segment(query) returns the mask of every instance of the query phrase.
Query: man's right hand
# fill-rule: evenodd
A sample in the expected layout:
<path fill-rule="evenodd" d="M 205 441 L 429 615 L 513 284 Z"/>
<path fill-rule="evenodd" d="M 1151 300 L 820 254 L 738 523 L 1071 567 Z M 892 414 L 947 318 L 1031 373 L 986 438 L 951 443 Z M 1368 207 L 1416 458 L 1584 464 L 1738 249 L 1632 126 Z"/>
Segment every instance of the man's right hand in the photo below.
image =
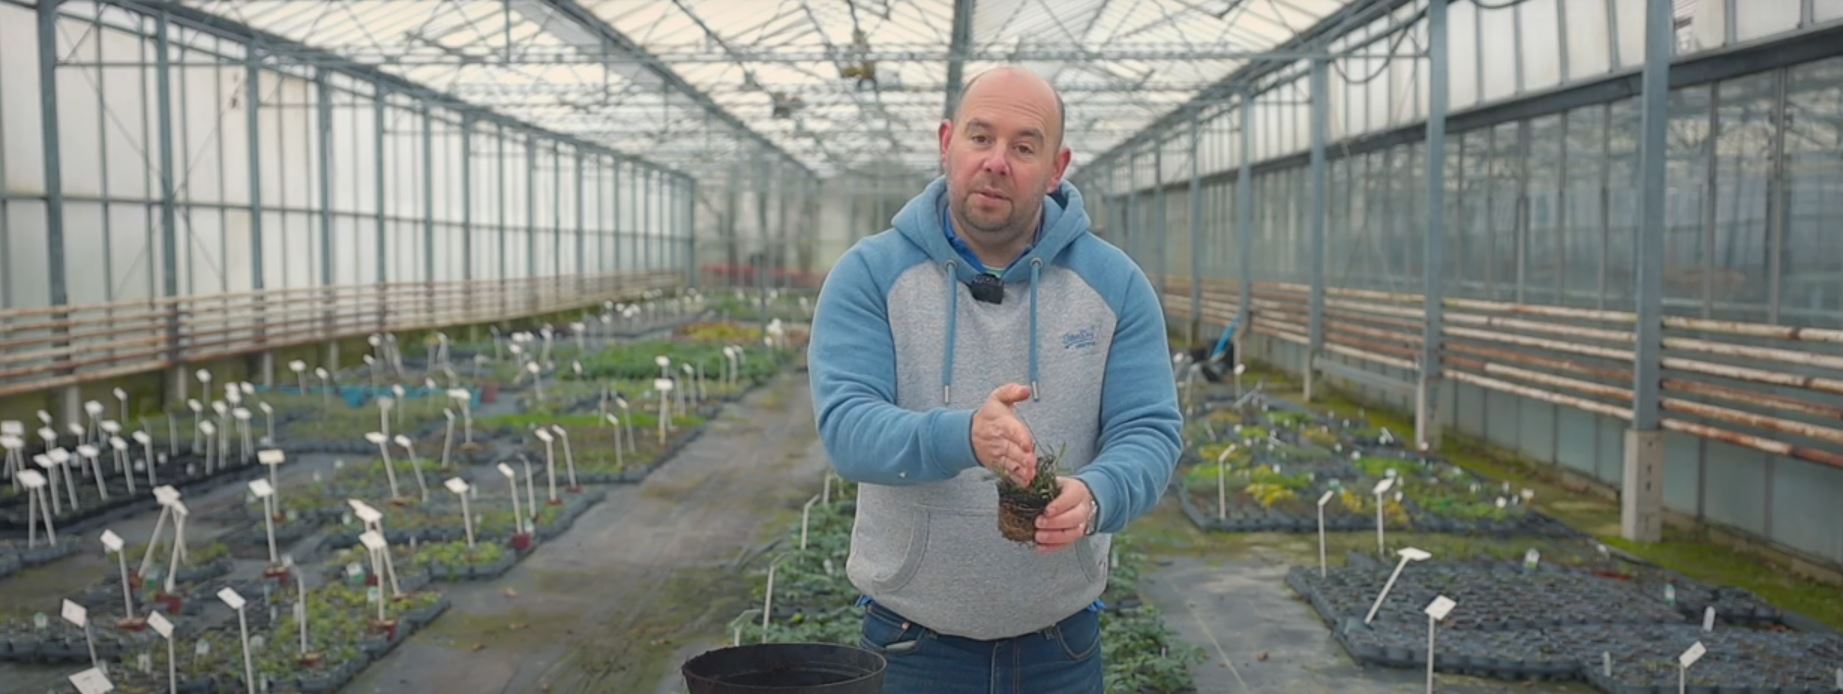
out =
<path fill-rule="evenodd" d="M 971 430 L 972 446 L 979 463 L 988 470 L 1019 485 L 1029 485 L 1036 474 L 1037 463 L 1034 437 L 1014 409 L 1015 405 L 1030 397 L 1030 387 L 1018 384 L 1008 384 L 995 389 L 974 415 Z"/>

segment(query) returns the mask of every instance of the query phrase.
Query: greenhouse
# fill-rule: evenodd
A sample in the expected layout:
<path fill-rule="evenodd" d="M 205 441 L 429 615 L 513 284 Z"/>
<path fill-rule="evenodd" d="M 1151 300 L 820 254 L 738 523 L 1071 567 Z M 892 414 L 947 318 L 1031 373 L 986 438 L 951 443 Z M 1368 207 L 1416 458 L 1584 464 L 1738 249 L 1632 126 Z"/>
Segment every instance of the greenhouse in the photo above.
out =
<path fill-rule="evenodd" d="M 1121 692 L 1843 692 L 1843 0 L 0 0 L 0 692 Z"/>

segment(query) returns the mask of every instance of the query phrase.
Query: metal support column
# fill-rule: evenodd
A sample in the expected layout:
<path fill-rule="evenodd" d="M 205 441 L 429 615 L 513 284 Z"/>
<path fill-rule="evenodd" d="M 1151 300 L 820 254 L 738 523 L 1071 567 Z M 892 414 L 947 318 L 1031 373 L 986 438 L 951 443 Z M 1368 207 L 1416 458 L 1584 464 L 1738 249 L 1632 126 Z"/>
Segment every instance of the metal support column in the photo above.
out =
<path fill-rule="evenodd" d="M 384 324 L 384 305 L 381 286 L 388 280 L 388 223 L 386 217 L 386 182 L 388 178 L 386 171 L 387 144 L 385 139 L 388 96 L 381 82 L 375 85 L 373 106 L 374 118 L 374 170 L 375 228 L 375 281 L 379 286 L 377 326 L 381 331 Z"/>
<path fill-rule="evenodd" d="M 1308 338 L 1309 343 L 1304 366 L 1304 398 L 1312 401 L 1316 379 L 1316 363 L 1324 346 L 1325 272 L 1325 251 L 1327 216 L 1327 173 L 1325 148 L 1328 113 L 1327 65 L 1325 59 L 1316 59 L 1312 62 L 1310 76 L 1311 93 L 1310 102 L 1310 152 L 1311 204 L 1309 209 L 1311 238 L 1310 267 L 1311 290 L 1310 294 Z"/>
<path fill-rule="evenodd" d="M 580 148 L 575 153 L 575 200 L 576 216 L 574 285 L 576 293 L 580 296 L 585 293 L 586 267 L 586 226 L 585 217 L 586 213 L 584 177 L 584 158 Z"/>
<path fill-rule="evenodd" d="M 61 166 L 61 147 L 56 70 L 58 60 L 57 41 L 57 7 L 60 0 L 39 0 L 37 7 L 38 55 L 44 184 L 46 207 L 46 236 L 50 306 L 68 305 L 67 270 L 65 260 L 64 217 Z M 80 422 L 83 413 L 80 389 L 74 384 L 60 390 L 58 401 L 59 416 L 66 422 Z M 60 326 L 52 330 L 58 337 L 53 346 L 59 348 L 69 347 L 68 328 Z M 61 323 L 69 321 L 69 313 L 56 315 Z M 70 366 L 58 369 L 59 374 L 73 373 Z M 72 357 L 67 351 L 58 361 L 69 362 Z"/>
<path fill-rule="evenodd" d="M 1448 112 L 1448 73 L 1447 2 L 1432 2 L 1428 8 L 1429 98 L 1428 119 L 1425 126 L 1427 149 L 1426 175 L 1427 207 L 1423 265 L 1424 305 L 1423 343 L 1420 359 L 1421 374 L 1417 383 L 1415 412 L 1416 440 L 1423 448 L 1437 444 L 1439 435 L 1435 407 L 1440 369 L 1441 332 L 1443 328 L 1445 209 L 1446 120 Z"/>
<path fill-rule="evenodd" d="M 1241 282 L 1238 299 L 1239 309 L 1238 335 L 1247 335 L 1252 327 L 1252 296 L 1253 286 L 1252 259 L 1254 228 L 1254 203 L 1252 191 L 1253 128 L 1252 107 L 1252 90 L 1243 88 L 1240 101 L 1240 164 L 1236 181 L 1236 226 L 1238 233 L 1238 265 Z M 1237 345 L 1237 362 L 1241 360 L 1241 351 Z"/>
<path fill-rule="evenodd" d="M 687 177 L 686 181 L 685 220 L 684 220 L 686 240 L 686 258 L 688 285 L 694 289 L 700 286 L 698 268 L 695 219 L 696 215 L 696 205 L 699 193 L 699 184 L 697 179 Z"/>
<path fill-rule="evenodd" d="M 423 185 L 423 221 L 423 278 L 426 322 L 431 323 L 437 322 L 434 290 L 435 274 L 434 191 L 433 130 L 434 124 L 428 104 L 424 102 L 421 109 L 422 133 L 422 160 L 421 177 Z"/>
<path fill-rule="evenodd" d="M 248 155 L 247 179 L 249 203 L 250 276 L 251 288 L 258 298 L 257 323 L 256 329 L 258 342 L 265 340 L 263 324 L 266 320 L 266 312 L 260 303 L 266 286 L 264 274 L 264 245 L 262 187 L 261 181 L 260 94 L 260 56 L 255 46 L 246 47 L 245 74 L 245 121 Z"/>
<path fill-rule="evenodd" d="M 1194 347 L 1200 340 L 1202 315 L 1201 309 L 1203 262 L 1204 254 L 1203 249 L 1202 196 L 1200 186 L 1200 128 L 1201 110 L 1191 113 L 1190 126 L 1189 157 L 1190 165 L 1188 190 L 1190 239 L 1189 247 L 1190 267 L 1190 306 L 1189 341 Z"/>
<path fill-rule="evenodd" d="M 1663 433 L 1659 428 L 1659 405 L 1663 260 L 1664 244 L 1668 75 L 1674 39 L 1672 0 L 1646 0 L 1645 49 L 1640 100 L 1642 112 L 1639 180 L 1641 192 L 1634 292 L 1637 318 L 1636 330 L 1632 424 L 1626 435 L 1622 495 L 1622 536 L 1629 540 L 1654 541 L 1661 539 L 1663 486 Z"/>
<path fill-rule="evenodd" d="M 538 141 L 535 135 L 528 134 L 526 139 L 527 149 L 526 196 L 525 200 L 527 211 L 525 220 L 526 236 L 526 272 L 527 286 L 534 286 L 535 279 L 538 275 L 537 266 L 536 240 L 538 235 L 536 189 L 538 146 Z M 527 296 L 527 310 L 535 310 L 537 292 L 533 291 Z"/>
<path fill-rule="evenodd" d="M 1157 273 L 1155 284 L 1160 305 L 1164 304 L 1164 298 L 1167 285 L 1167 264 L 1168 206 L 1164 182 L 1163 154 L 1165 149 L 1165 142 L 1161 139 L 1155 139 L 1153 145 L 1153 185 L 1152 198 L 1155 210 L 1152 218 L 1156 221 L 1152 232 L 1140 241 L 1150 240 L 1157 257 L 1153 265 Z"/>
<path fill-rule="evenodd" d="M 1137 184 L 1139 179 L 1140 165 L 1140 151 L 1136 147 L 1129 157 L 1128 162 L 1126 190 L 1124 196 L 1126 202 L 1125 211 L 1126 216 L 1121 240 L 1126 253 L 1135 264 L 1141 264 L 1135 252 L 1135 238 L 1143 232 L 1146 225 L 1136 224 L 1137 220 L 1136 212 L 1143 216 L 1143 206 L 1138 199 Z"/>
<path fill-rule="evenodd" d="M 656 172 L 651 166 L 644 167 L 641 182 L 641 218 L 639 231 L 641 247 L 639 258 L 640 269 L 644 272 L 649 272 L 654 268 L 652 216 L 654 212 L 653 196 Z"/>
<path fill-rule="evenodd" d="M 463 263 L 461 277 L 467 284 L 469 294 L 466 303 L 467 310 L 471 313 L 474 306 L 471 295 L 471 282 L 474 278 L 473 233 L 474 190 L 473 175 L 473 114 L 464 112 L 461 117 L 460 143 L 461 209 L 461 240 Z"/>
<path fill-rule="evenodd" d="M 169 299 L 177 296 L 179 287 L 177 218 L 175 204 L 175 179 L 171 108 L 169 23 L 166 15 L 162 13 L 155 16 L 156 85 L 158 152 L 159 161 L 162 294 Z M 166 310 L 167 359 L 176 365 L 181 362 L 178 311 L 177 304 L 169 304 Z M 180 377 L 173 379 L 173 402 L 183 402 L 187 382 L 182 369 Z"/>
<path fill-rule="evenodd" d="M 320 289 L 322 297 L 323 334 L 334 335 L 336 317 L 330 289 L 334 284 L 332 199 L 333 177 L 332 173 L 333 153 L 332 133 L 333 127 L 332 93 L 329 68 L 319 68 L 316 72 L 317 139 L 319 147 L 320 241 Z M 328 357 L 337 357 L 337 341 L 329 343 Z M 330 371 L 336 370 L 337 358 L 329 358 L 326 367 Z"/>

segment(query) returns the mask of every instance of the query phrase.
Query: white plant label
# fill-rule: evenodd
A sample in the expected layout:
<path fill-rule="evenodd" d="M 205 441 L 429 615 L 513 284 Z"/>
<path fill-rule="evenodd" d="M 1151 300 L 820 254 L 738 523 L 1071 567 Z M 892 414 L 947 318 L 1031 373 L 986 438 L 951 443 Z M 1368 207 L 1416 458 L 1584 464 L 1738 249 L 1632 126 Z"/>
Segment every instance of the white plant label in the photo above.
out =
<path fill-rule="evenodd" d="M 285 454 L 282 450 L 274 449 L 266 449 L 258 452 L 257 457 L 259 462 L 266 465 L 276 465 L 285 462 Z"/>
<path fill-rule="evenodd" d="M 158 611 L 151 611 L 147 618 L 147 624 L 157 632 L 163 638 L 171 639 L 173 631 L 173 625 L 163 614 Z"/>
<path fill-rule="evenodd" d="M 1322 508 L 1334 497 L 1335 492 L 1328 489 L 1316 502 L 1318 507 Z"/>
<path fill-rule="evenodd" d="M 1506 498 L 1500 496 L 1495 499 L 1495 504 L 1498 509 L 1505 509 L 1507 506 L 1507 502 Z"/>
<path fill-rule="evenodd" d="M 72 675 L 68 679 L 80 694 L 103 694 L 114 691 L 114 687 L 102 670 L 95 668 L 91 668 Z"/>
<path fill-rule="evenodd" d="M 1694 644 L 1679 657 L 1679 662 L 1682 668 L 1686 669 L 1694 665 L 1699 659 L 1705 655 L 1707 651 L 1704 645 L 1699 641 Z"/>
<path fill-rule="evenodd" d="M 1439 595 L 1425 608 L 1424 612 L 1436 621 L 1443 621 L 1456 605 L 1455 601 L 1443 595 Z"/>
<path fill-rule="evenodd" d="M 1536 548 L 1531 548 L 1525 552 L 1524 561 L 1524 567 L 1529 570 L 1534 570 L 1539 565 L 1540 559 L 1540 553 Z"/>
<path fill-rule="evenodd" d="M 1714 606 L 1706 606 L 1703 617 L 1702 630 L 1706 633 L 1712 631 L 1715 623 L 1716 612 Z"/>
<path fill-rule="evenodd" d="M 661 379 L 654 379 L 654 389 L 661 392 L 670 392 L 673 388 L 673 382 L 669 379 L 659 378 Z"/>
<path fill-rule="evenodd" d="M 1609 652 L 1603 651 L 1602 657 L 1603 675 L 1608 678 L 1612 677 L 1612 657 Z"/>
<path fill-rule="evenodd" d="M 61 613 L 62 618 L 73 625 L 81 628 L 85 626 L 87 621 L 87 610 L 82 606 L 68 599 L 64 599 L 62 604 Z"/>
<path fill-rule="evenodd" d="M 209 656 L 211 652 L 210 642 L 201 638 L 197 643 L 195 647 L 195 657 L 202 658 Z"/>
<path fill-rule="evenodd" d="M 18 421 L 10 421 L 0 422 L 0 434 L 19 437 L 23 437 L 25 431 L 22 423 Z"/>
<path fill-rule="evenodd" d="M 232 588 L 226 587 L 219 591 L 216 596 L 233 610 L 240 610 L 246 604 L 246 600 Z"/>
<path fill-rule="evenodd" d="M 121 551 L 124 545 L 122 538 L 111 530 L 104 530 L 100 538 L 102 543 L 109 552 L 117 552 Z"/>

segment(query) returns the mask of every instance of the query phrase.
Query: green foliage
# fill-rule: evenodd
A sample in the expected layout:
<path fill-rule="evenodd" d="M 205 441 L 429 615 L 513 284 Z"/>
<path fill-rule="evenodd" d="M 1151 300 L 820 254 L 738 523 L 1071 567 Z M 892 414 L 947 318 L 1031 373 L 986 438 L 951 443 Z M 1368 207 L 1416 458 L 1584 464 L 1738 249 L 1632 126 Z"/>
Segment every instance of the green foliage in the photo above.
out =
<path fill-rule="evenodd" d="M 1267 418 L 1275 426 L 1284 429 L 1296 431 L 1311 424 L 1316 421 L 1314 417 L 1305 413 L 1289 411 L 1279 411 L 1268 414 Z"/>

